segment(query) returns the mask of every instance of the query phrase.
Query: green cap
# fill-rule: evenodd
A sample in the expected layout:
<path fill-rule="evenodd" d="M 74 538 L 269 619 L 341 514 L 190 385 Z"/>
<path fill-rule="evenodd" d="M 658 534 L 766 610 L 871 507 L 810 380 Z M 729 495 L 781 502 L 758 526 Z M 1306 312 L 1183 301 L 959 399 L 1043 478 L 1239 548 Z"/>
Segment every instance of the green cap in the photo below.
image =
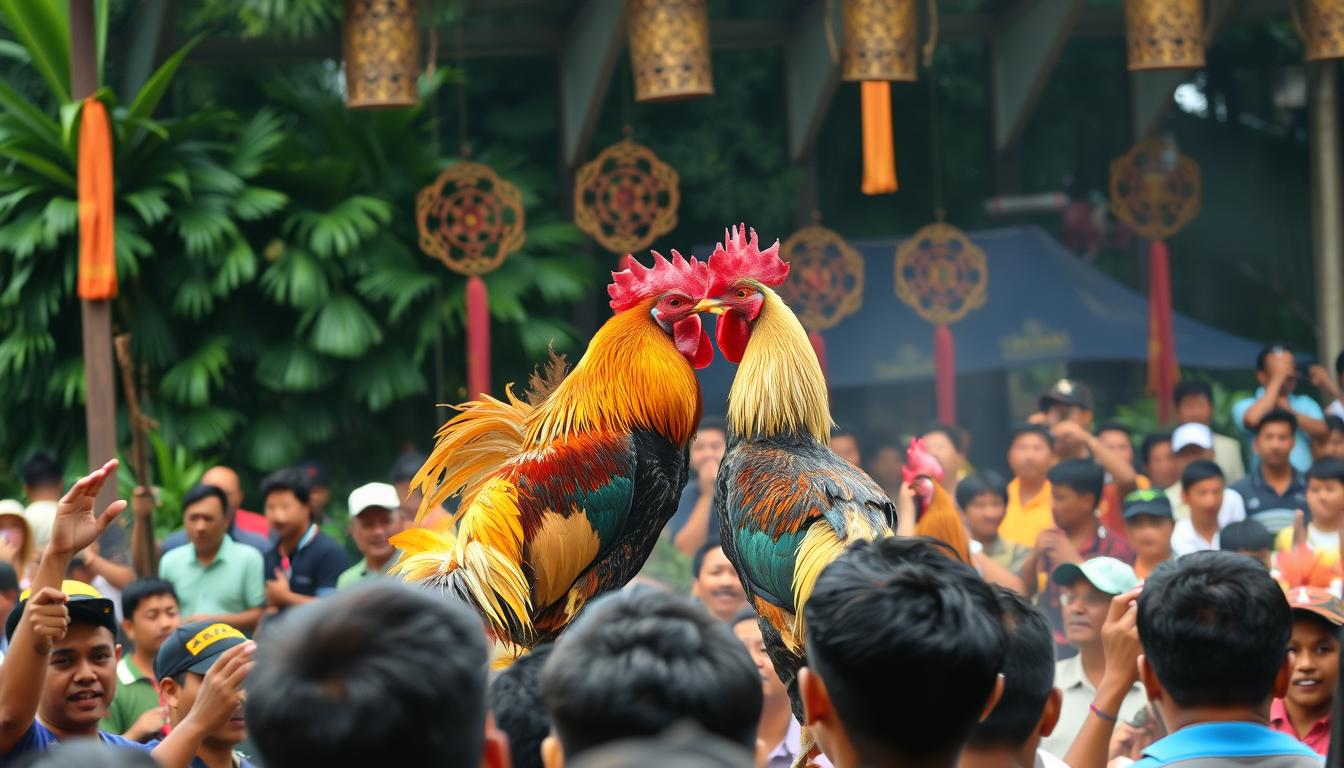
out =
<path fill-rule="evenodd" d="M 1098 590 L 1109 595 L 1119 595 L 1139 585 L 1139 580 L 1132 567 L 1119 560 L 1109 557 L 1097 557 L 1080 564 L 1065 563 L 1056 568 L 1052 577 L 1056 584 L 1067 587 L 1077 582 L 1079 578 L 1085 579 Z"/>

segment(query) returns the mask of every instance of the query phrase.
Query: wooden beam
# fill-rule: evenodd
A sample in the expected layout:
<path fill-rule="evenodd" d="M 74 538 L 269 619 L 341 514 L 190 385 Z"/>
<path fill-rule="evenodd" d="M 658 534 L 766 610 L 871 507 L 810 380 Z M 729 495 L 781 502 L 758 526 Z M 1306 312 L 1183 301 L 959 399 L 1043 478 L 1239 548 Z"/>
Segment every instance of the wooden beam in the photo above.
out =
<path fill-rule="evenodd" d="M 566 168 L 574 168 L 584 156 L 593 130 L 607 95 L 612 74 L 624 42 L 625 13 L 623 0 L 587 0 L 579 10 L 559 56 L 561 155 Z"/>
<path fill-rule="evenodd" d="M 1051 0 L 1044 2 L 1021 2 L 1003 21 L 991 41 L 993 110 L 995 150 L 1000 153 L 1017 140 L 1031 113 L 1084 4 L 1084 0 Z"/>
<path fill-rule="evenodd" d="M 809 155 L 839 80 L 839 62 L 838 39 L 841 21 L 839 4 L 824 0 L 814 0 L 802 11 L 789 37 L 785 56 L 786 110 L 790 158 L 796 163 Z M 826 16 L 829 11 L 832 16 L 828 27 Z"/>
<path fill-rule="evenodd" d="M 1136 141 L 1156 131 L 1170 106 L 1175 89 L 1194 73 L 1196 69 L 1177 69 L 1173 70 L 1145 70 L 1131 73 L 1132 129 Z M 1208 31 L 1206 38 L 1208 45 L 1220 29 L 1243 8 L 1244 0 L 1210 0 L 1208 17 L 1206 24 Z"/>

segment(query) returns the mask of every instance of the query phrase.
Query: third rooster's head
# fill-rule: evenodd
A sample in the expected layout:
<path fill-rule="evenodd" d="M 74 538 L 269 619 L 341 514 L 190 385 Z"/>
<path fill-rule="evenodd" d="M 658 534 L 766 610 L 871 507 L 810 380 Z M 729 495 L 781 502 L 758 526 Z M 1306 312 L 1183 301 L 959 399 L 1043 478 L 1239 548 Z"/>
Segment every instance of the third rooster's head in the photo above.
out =
<path fill-rule="evenodd" d="M 943 479 L 943 470 L 939 462 L 925 449 L 922 439 L 913 438 L 907 451 L 906 461 L 902 469 L 903 480 L 916 490 L 921 509 L 927 506 L 932 499 L 936 485 Z"/>
<path fill-rule="evenodd" d="M 757 234 L 743 225 L 725 232 L 725 242 L 718 244 L 708 263 L 710 279 L 704 300 L 697 305 L 697 310 L 719 313 L 716 335 L 720 351 L 729 362 L 738 363 L 742 359 L 753 325 L 760 315 L 767 293 L 784 282 L 788 275 L 789 265 L 779 258 L 779 241 L 762 252 L 759 248 Z"/>
<path fill-rule="evenodd" d="M 623 271 L 611 273 L 613 281 L 608 287 L 611 308 L 618 313 L 639 308 L 647 312 L 657 326 L 670 337 L 676 349 L 694 368 L 705 368 L 713 359 L 713 347 L 707 333 L 703 328 L 697 303 L 709 281 L 708 265 L 693 258 L 687 260 L 674 249 L 671 261 L 654 251 L 654 267 L 645 267 L 630 255 L 626 254 Z"/>

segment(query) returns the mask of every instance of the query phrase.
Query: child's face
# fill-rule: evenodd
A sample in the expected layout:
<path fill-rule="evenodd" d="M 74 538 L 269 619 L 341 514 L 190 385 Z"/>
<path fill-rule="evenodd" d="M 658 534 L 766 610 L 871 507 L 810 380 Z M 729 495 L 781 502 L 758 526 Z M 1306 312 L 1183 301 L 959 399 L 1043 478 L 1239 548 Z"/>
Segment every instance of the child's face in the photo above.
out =
<path fill-rule="evenodd" d="M 1222 505 L 1224 490 L 1224 479 L 1217 477 L 1212 477 L 1198 482 L 1183 490 L 1183 496 L 1191 511 L 1192 516 L 1208 517 L 1217 515 Z"/>
<path fill-rule="evenodd" d="M 1125 520 L 1125 530 L 1130 544 L 1136 555 L 1149 563 L 1169 559 L 1171 555 L 1170 543 L 1174 525 L 1173 519 L 1166 517 L 1159 517 L 1148 515 L 1139 515 Z"/>
<path fill-rule="evenodd" d="M 1338 523 L 1344 510 L 1344 483 L 1334 479 L 1328 479 L 1308 478 L 1307 498 L 1313 521 L 1333 525 Z"/>
<path fill-rule="evenodd" d="M 1053 455 L 1047 442 L 1040 434 L 1022 434 L 1010 445 L 1007 461 L 1015 477 L 1036 480 L 1044 477 L 1053 463 Z"/>
<path fill-rule="evenodd" d="M 1327 707 L 1334 695 L 1338 680 L 1340 646 L 1332 627 L 1323 620 L 1313 617 L 1302 616 L 1294 621 L 1289 649 L 1294 653 L 1294 664 L 1289 688 L 1286 698 L 1295 705 L 1311 709 Z"/>
<path fill-rule="evenodd" d="M 1323 457 L 1340 459 L 1344 459 L 1344 431 L 1331 431 L 1329 434 L 1323 450 Z"/>
<path fill-rule="evenodd" d="M 1095 498 L 1091 493 L 1081 494 L 1071 488 L 1060 485 L 1052 485 L 1051 489 L 1052 503 L 1052 511 L 1056 526 L 1067 529 L 1077 525 L 1094 514 Z"/>
<path fill-rule="evenodd" d="M 966 519 L 966 523 L 972 538 L 982 541 L 990 541 L 996 536 L 1001 523 L 1006 513 L 1006 507 L 1002 498 L 997 493 L 984 493 L 972 499 L 963 511 Z"/>

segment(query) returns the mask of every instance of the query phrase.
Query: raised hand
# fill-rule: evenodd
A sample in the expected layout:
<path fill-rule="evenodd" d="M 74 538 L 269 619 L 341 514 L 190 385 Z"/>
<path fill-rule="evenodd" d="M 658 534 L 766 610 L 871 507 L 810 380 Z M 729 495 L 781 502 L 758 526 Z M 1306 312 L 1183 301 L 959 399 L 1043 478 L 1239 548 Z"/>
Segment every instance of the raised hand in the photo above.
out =
<path fill-rule="evenodd" d="M 68 629 L 70 621 L 67 605 L 68 597 L 59 590 L 48 587 L 40 590 L 29 599 L 24 609 L 23 620 L 30 626 L 35 638 L 35 647 L 38 653 L 44 656 L 50 653 L 55 643 L 63 639 Z"/>
<path fill-rule="evenodd" d="M 99 492 L 108 479 L 114 479 L 119 463 L 117 459 L 112 459 L 104 465 L 77 481 L 58 503 L 48 552 L 68 556 L 83 549 L 98 538 L 108 526 L 127 507 L 124 500 L 113 501 L 99 516 L 94 516 L 94 503 Z"/>
<path fill-rule="evenodd" d="M 205 675 L 195 703 L 189 716 L 200 720 L 203 732 L 210 733 L 226 725 L 236 712 L 240 711 L 244 701 L 244 681 L 254 665 L 255 643 L 248 641 L 225 651 Z"/>

